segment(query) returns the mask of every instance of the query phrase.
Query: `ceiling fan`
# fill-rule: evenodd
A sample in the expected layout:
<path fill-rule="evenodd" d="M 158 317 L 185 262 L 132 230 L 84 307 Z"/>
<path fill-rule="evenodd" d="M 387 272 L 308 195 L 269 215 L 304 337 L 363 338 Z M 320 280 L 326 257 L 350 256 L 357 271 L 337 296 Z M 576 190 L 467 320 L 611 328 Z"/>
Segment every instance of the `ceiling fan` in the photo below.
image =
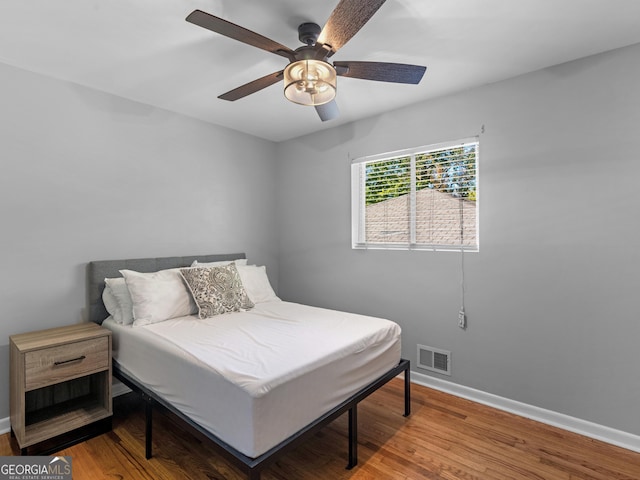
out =
<path fill-rule="evenodd" d="M 281 56 L 287 58 L 290 62 L 284 69 L 262 77 L 223 94 L 217 97 L 224 100 L 234 101 L 261 90 L 284 79 L 284 92 L 287 99 L 298 104 L 314 106 L 322 121 L 330 120 L 338 116 L 338 108 L 335 100 L 337 76 L 350 77 L 368 80 L 409 84 L 419 84 L 427 67 L 405 64 L 380 62 L 346 61 L 337 61 L 332 64 L 327 60 L 350 40 L 369 20 L 386 0 L 340 0 L 323 28 L 314 23 L 303 23 L 298 28 L 299 39 L 304 45 L 294 50 L 252 31 L 197 9 L 187 16 L 187 21 L 225 36 Z"/>

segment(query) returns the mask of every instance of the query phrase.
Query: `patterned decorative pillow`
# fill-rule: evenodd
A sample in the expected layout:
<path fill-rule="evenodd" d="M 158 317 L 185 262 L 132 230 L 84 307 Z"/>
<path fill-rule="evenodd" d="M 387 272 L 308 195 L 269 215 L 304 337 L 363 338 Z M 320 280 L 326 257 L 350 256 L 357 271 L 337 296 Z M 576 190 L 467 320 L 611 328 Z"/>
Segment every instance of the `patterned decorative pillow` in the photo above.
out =
<path fill-rule="evenodd" d="M 235 311 L 251 309 L 254 305 L 247 295 L 242 283 L 237 269 L 234 263 L 228 265 L 202 268 L 189 268 L 180 270 L 183 277 L 191 292 L 199 310 L 199 318 L 204 318 Z"/>

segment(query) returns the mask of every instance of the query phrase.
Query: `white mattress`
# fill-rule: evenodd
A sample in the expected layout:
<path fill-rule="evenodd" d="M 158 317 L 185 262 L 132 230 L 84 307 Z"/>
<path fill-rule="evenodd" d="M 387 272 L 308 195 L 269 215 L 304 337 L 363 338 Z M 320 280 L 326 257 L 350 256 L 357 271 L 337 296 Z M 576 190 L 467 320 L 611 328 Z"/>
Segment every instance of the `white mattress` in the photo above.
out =
<path fill-rule="evenodd" d="M 182 317 L 143 327 L 123 326 L 109 318 L 102 324 L 113 332 L 114 358 L 125 372 L 145 385 L 216 436 L 249 457 L 257 457 L 304 427 L 397 365 L 400 360 L 400 326 L 388 320 L 278 301 L 257 304 L 251 311 L 227 314 L 201 320 L 196 317 Z"/>

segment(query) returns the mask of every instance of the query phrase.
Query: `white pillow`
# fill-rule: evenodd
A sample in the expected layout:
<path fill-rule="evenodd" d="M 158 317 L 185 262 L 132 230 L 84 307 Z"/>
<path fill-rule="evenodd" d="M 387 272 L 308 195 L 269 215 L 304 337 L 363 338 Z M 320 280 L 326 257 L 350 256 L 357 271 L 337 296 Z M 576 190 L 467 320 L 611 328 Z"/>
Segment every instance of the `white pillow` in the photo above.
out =
<path fill-rule="evenodd" d="M 115 314 L 112 313 L 114 320 L 118 323 L 126 325 L 133 323 L 133 305 L 130 293 L 124 278 L 119 277 L 117 278 L 105 278 L 105 292 L 109 292 L 115 298 L 118 307 Z M 109 307 L 105 300 L 105 306 L 110 313 Z M 103 301 L 105 296 L 103 292 Z"/>
<path fill-rule="evenodd" d="M 199 311 L 180 273 L 180 269 L 175 268 L 151 273 L 144 273 L 128 270 L 119 270 L 125 280 L 133 302 L 133 308 L 134 326 L 146 325 L 163 321 L 172 318 L 191 315 Z"/>
<path fill-rule="evenodd" d="M 231 263 L 235 263 L 237 267 L 238 266 L 245 265 L 247 264 L 247 259 L 237 259 L 233 260 L 220 261 L 210 262 L 198 262 L 198 260 L 194 260 L 191 265 L 191 267 L 206 267 L 225 266 Z"/>
<path fill-rule="evenodd" d="M 121 323 L 116 318 L 116 316 L 120 315 L 119 308 L 117 301 L 110 288 L 106 285 L 103 291 L 102 296 L 103 303 L 106 309 L 109 314 L 116 322 Z M 106 278 L 104 282 L 106 283 Z"/>
<path fill-rule="evenodd" d="M 254 304 L 272 301 L 279 301 L 280 299 L 276 295 L 270 283 L 266 273 L 266 266 L 260 266 L 252 265 L 237 266 L 237 269 L 244 288 L 249 298 Z"/>

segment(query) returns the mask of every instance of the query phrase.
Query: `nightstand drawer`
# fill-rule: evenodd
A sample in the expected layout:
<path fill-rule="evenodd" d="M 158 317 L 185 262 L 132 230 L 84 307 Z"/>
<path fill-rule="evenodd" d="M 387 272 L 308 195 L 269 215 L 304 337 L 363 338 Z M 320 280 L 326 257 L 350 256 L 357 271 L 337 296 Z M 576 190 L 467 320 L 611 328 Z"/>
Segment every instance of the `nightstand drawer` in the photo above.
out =
<path fill-rule="evenodd" d="M 65 381 L 98 371 L 109 367 L 109 337 L 104 337 L 80 341 L 54 347 L 45 348 L 25 353 L 25 390 L 27 391 Z"/>

